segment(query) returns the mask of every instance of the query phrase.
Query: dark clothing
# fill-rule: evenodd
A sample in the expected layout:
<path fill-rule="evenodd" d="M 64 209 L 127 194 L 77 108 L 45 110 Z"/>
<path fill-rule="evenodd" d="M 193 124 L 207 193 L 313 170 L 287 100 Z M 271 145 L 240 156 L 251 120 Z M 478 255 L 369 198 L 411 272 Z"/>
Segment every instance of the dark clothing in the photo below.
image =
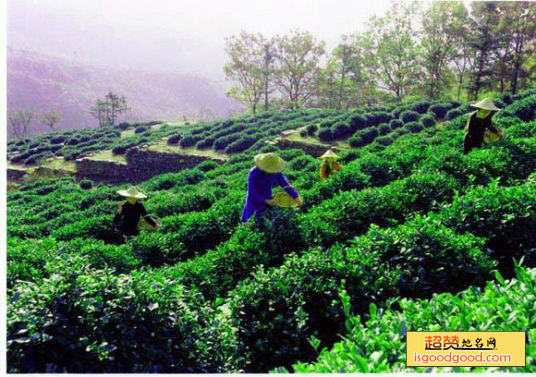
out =
<path fill-rule="evenodd" d="M 119 227 L 120 231 L 125 235 L 130 236 L 139 234 L 138 228 L 138 224 L 142 216 L 151 226 L 156 226 L 156 222 L 150 217 L 142 203 L 138 201 L 133 205 L 126 201 L 122 206 L 121 213 L 117 213 L 113 220 L 114 224 Z"/>
<path fill-rule="evenodd" d="M 321 165 L 320 170 L 320 175 L 322 179 L 326 179 L 328 178 L 334 173 L 341 170 L 339 163 L 336 161 L 331 162 L 327 161 L 326 161 Z"/>
<path fill-rule="evenodd" d="M 464 154 L 466 154 L 474 148 L 480 148 L 482 145 L 485 132 L 487 128 L 493 132 L 497 132 L 496 128 L 492 126 L 491 119 L 493 115 L 493 111 L 485 118 L 481 119 L 476 116 L 477 112 L 471 113 L 467 123 L 464 140 Z"/>
<path fill-rule="evenodd" d="M 242 222 L 247 222 L 254 213 L 258 219 L 259 215 L 268 207 L 264 200 L 273 199 L 272 187 L 277 184 L 285 189 L 286 192 L 293 198 L 298 197 L 298 192 L 293 188 L 290 185 L 283 173 L 275 173 L 273 174 L 267 173 L 256 167 L 253 167 L 248 174 L 248 192 L 244 209 L 241 217 Z"/>

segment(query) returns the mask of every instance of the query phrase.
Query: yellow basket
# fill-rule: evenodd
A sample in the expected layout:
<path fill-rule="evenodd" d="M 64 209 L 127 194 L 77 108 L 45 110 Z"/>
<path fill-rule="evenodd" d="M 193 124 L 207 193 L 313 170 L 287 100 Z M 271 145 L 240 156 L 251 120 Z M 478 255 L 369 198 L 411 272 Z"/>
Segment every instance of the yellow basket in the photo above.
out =
<path fill-rule="evenodd" d="M 486 130 L 484 134 L 484 141 L 486 144 L 494 142 L 502 139 L 504 134 L 503 128 L 497 127 L 498 132 L 496 133 L 491 131 L 487 129 Z"/>
<path fill-rule="evenodd" d="M 278 207 L 297 207 L 298 203 L 296 199 L 292 198 L 288 193 L 284 192 L 281 192 L 274 194 L 273 199 Z"/>

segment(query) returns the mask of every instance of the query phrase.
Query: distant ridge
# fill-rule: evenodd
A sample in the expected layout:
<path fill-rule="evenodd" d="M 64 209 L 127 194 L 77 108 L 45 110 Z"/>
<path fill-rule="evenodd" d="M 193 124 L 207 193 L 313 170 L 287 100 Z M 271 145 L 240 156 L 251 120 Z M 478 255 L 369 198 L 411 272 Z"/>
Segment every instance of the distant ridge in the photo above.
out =
<path fill-rule="evenodd" d="M 153 72 L 92 65 L 62 58 L 46 56 L 33 52 L 8 48 L 7 61 L 7 93 L 8 113 L 17 110 L 31 109 L 37 112 L 58 111 L 62 113 L 63 118 L 56 128 L 61 129 L 80 128 L 97 125 L 96 120 L 88 113 L 97 98 L 102 97 L 110 90 L 126 96 L 130 111 L 124 116 L 124 120 L 136 121 L 180 119 L 184 115 L 189 118 L 201 116 L 218 118 L 227 117 L 240 108 L 238 103 L 226 97 L 223 86 L 204 77 L 168 72 Z M 31 135 L 51 131 L 43 125 L 38 117 L 32 121 Z"/>

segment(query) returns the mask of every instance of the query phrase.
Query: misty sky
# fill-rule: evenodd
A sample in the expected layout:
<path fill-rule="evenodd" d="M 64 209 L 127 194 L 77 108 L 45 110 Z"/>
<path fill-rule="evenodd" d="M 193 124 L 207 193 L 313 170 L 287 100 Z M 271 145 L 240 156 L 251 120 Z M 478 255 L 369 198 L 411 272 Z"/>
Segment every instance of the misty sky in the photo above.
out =
<path fill-rule="evenodd" d="M 224 37 L 237 34 L 242 30 L 250 32 L 260 32 L 268 36 L 286 33 L 294 28 L 310 31 L 325 42 L 330 50 L 338 42 L 340 35 L 358 31 L 372 14 L 384 14 L 390 2 L 384 0 L 262 0 L 41 0 L 8 0 L 8 47 L 26 49 L 57 56 L 67 57 L 94 64 L 100 64 L 158 71 L 173 71 L 207 76 L 214 79 L 224 80 L 223 65 L 225 61 Z"/>

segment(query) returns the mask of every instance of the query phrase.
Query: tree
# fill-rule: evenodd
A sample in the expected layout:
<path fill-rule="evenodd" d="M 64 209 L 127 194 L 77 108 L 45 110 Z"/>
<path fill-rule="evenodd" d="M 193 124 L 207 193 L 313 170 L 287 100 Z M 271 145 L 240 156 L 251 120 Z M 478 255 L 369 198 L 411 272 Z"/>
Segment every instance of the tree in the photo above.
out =
<path fill-rule="evenodd" d="M 452 57 L 453 69 L 458 78 L 457 81 L 457 96 L 458 100 L 461 100 L 461 91 L 467 78 L 469 71 L 474 63 L 475 56 L 475 52 L 469 44 L 471 30 L 475 30 L 476 26 L 475 22 L 469 16 L 469 12 L 463 3 L 456 3 L 455 10 L 453 14 L 453 21 L 450 29 L 453 37 L 452 41 L 454 52 Z"/>
<path fill-rule="evenodd" d="M 337 67 L 332 57 L 327 62 L 326 66 L 322 68 L 318 71 L 317 77 L 315 81 L 315 94 L 314 99 L 316 100 L 315 105 L 316 107 L 327 108 L 333 108 L 334 106 L 336 95 L 336 87 L 335 89 L 336 81 L 336 73 Z"/>
<path fill-rule="evenodd" d="M 29 125 L 34 116 L 34 112 L 30 110 L 18 110 L 20 111 L 9 112 L 8 119 L 13 135 L 18 138 L 23 138 L 28 135 L 28 131 Z"/>
<path fill-rule="evenodd" d="M 499 46 L 499 42 L 496 31 L 499 21 L 499 15 L 497 3 L 491 2 L 472 2 L 472 15 L 476 22 L 476 27 L 469 41 L 470 46 L 475 50 L 476 56 L 475 62 L 471 71 L 471 81 L 468 88 L 470 99 L 477 99 L 481 88 L 487 86 L 490 90 L 492 87 L 494 74 L 492 57 L 494 52 Z"/>
<path fill-rule="evenodd" d="M 353 93 L 349 95 L 349 106 L 359 107 L 365 105 L 372 105 L 378 101 L 378 77 L 379 63 L 375 48 L 375 40 L 370 30 L 363 33 L 351 35 L 352 41 L 355 51 L 354 57 L 350 62 L 349 72 L 349 77 L 353 84 Z"/>
<path fill-rule="evenodd" d="M 126 98 L 122 96 L 117 95 L 110 91 L 103 99 L 98 99 L 94 107 L 89 111 L 93 116 L 99 120 L 99 126 L 113 126 L 118 118 L 120 114 L 125 113 L 129 109 L 127 105 Z"/>
<path fill-rule="evenodd" d="M 409 94 L 417 85 L 420 74 L 419 51 L 412 23 L 417 14 L 417 2 L 407 3 L 392 2 L 390 8 L 383 17 L 373 16 L 368 23 L 368 36 L 372 38 L 374 45 L 373 49 L 376 53 L 378 65 L 378 75 L 383 85 L 383 89 L 393 92 L 399 102 L 404 95 Z"/>
<path fill-rule="evenodd" d="M 350 89 L 348 84 L 352 83 L 346 78 L 351 71 L 352 62 L 357 61 L 356 53 L 356 49 L 349 36 L 343 35 L 341 41 L 333 51 L 333 56 L 335 59 L 335 63 L 339 71 L 338 96 L 337 109 L 342 109 L 343 97 L 346 101 L 349 89 Z"/>
<path fill-rule="evenodd" d="M 319 60 L 324 54 L 324 42 L 317 41 L 315 37 L 308 32 L 302 32 L 295 30 L 289 35 L 277 36 L 275 40 L 276 57 L 275 62 L 275 72 L 274 77 L 277 88 L 288 100 L 288 104 L 290 108 L 295 109 L 301 108 L 315 93 L 316 83 L 319 73 Z"/>
<path fill-rule="evenodd" d="M 519 78 L 527 73 L 522 71 L 524 64 L 528 61 L 529 57 L 535 53 L 536 27 L 536 9 L 531 3 L 520 1 L 518 2 L 499 2 L 497 9 L 499 16 L 499 22 L 496 31 L 498 35 L 498 47 L 496 51 L 496 71 L 499 75 L 501 87 L 501 92 L 505 90 L 507 82 L 509 84 L 511 93 L 517 93 Z"/>
<path fill-rule="evenodd" d="M 423 63 L 426 95 L 434 99 L 439 98 L 450 85 L 449 74 L 449 62 L 453 60 L 456 55 L 456 48 L 454 43 L 456 36 L 456 31 L 459 26 L 457 21 L 463 14 L 465 6 L 460 2 L 435 2 L 423 13 L 422 20 L 422 36 L 421 45 L 423 52 Z"/>
<path fill-rule="evenodd" d="M 59 122 L 61 119 L 61 113 L 57 112 L 51 112 L 43 114 L 42 119 L 42 123 L 48 126 L 51 130 L 55 130 L 54 129 L 55 124 Z"/>
<path fill-rule="evenodd" d="M 232 87 L 228 92 L 227 95 L 247 105 L 252 113 L 256 113 L 258 104 L 263 95 L 265 102 L 265 110 L 269 108 L 268 97 L 272 90 L 271 79 L 273 72 L 273 42 L 268 40 L 260 34 L 252 34 L 242 31 L 239 35 L 226 38 L 226 51 L 231 61 L 224 66 L 224 71 L 228 80 L 232 80 L 237 82 L 239 86 Z"/>
<path fill-rule="evenodd" d="M 262 73 L 264 94 L 264 111 L 269 111 L 269 96 L 273 90 L 273 86 L 272 79 L 274 72 L 274 61 L 275 57 L 274 42 L 273 40 L 264 40 L 263 47 L 263 65 L 261 73 Z"/>

